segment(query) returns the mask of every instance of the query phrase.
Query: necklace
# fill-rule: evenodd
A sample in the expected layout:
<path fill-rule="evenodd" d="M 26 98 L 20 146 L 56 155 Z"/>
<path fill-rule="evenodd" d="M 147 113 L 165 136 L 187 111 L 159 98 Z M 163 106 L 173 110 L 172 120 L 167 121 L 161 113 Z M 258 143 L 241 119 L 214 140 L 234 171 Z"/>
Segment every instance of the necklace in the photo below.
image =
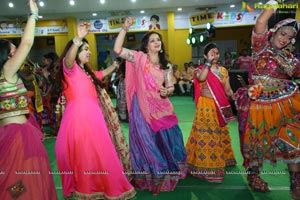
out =
<path fill-rule="evenodd" d="M 154 59 L 158 61 L 152 61 L 148 53 L 148 58 L 151 64 L 154 65 L 159 65 L 159 57 L 158 59 Z"/>
<path fill-rule="evenodd" d="M 258 67 L 259 68 L 263 69 L 266 65 L 268 68 L 274 69 L 278 68 L 281 70 L 286 71 L 286 73 L 292 73 L 296 64 L 295 60 L 288 51 L 284 50 L 278 50 L 271 47 L 267 48 L 269 49 L 266 49 L 267 54 L 261 56 L 257 56 L 255 60 L 257 61 L 258 60 L 259 61 L 254 68 L 255 72 L 258 76 L 259 77 L 256 79 L 260 79 L 261 76 L 263 80 L 259 80 L 262 84 L 268 80 L 274 78 L 269 76 L 273 74 L 273 70 L 271 70 L 267 73 L 261 73 L 258 71 Z"/>
<path fill-rule="evenodd" d="M 158 65 L 160 63 L 158 62 L 154 62 L 150 60 L 150 63 L 153 65 Z"/>
<path fill-rule="evenodd" d="M 211 71 L 221 79 L 223 79 L 223 76 L 220 70 L 220 68 L 217 64 L 216 67 L 217 68 L 211 68 Z"/>
<path fill-rule="evenodd" d="M 94 83 L 94 81 L 90 74 L 84 69 L 85 68 L 79 65 L 82 70 L 83 70 L 90 80 Z"/>

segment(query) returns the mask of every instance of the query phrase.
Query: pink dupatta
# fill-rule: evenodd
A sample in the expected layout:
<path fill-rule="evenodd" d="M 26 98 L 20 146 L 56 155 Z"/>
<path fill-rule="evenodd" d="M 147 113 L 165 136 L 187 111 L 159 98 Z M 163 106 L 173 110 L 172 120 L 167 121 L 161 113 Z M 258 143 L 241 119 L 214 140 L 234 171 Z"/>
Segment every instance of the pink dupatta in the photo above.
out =
<path fill-rule="evenodd" d="M 206 80 L 209 89 L 212 94 L 213 97 L 216 105 L 218 118 L 220 125 L 220 126 L 224 126 L 230 121 L 234 120 L 234 116 L 232 111 L 231 106 L 228 100 L 225 92 L 224 87 L 220 80 L 214 73 L 209 70 Z M 195 78 L 194 79 L 194 88 L 195 102 L 197 107 L 198 100 L 201 95 L 200 85 L 199 81 Z M 205 66 L 199 66 L 198 69 L 203 71 L 204 67 Z"/>
<path fill-rule="evenodd" d="M 130 113 L 134 94 L 136 94 L 140 110 L 142 113 L 146 121 L 150 126 L 152 130 L 156 133 L 160 130 L 164 130 L 172 127 L 178 124 L 178 119 L 174 112 L 173 106 L 168 98 L 161 98 L 159 94 L 159 85 L 155 84 L 156 80 L 152 77 L 147 59 L 148 59 L 147 54 L 139 51 L 134 51 L 132 50 L 134 58 L 134 62 L 126 61 L 126 76 L 125 76 L 127 107 Z"/>

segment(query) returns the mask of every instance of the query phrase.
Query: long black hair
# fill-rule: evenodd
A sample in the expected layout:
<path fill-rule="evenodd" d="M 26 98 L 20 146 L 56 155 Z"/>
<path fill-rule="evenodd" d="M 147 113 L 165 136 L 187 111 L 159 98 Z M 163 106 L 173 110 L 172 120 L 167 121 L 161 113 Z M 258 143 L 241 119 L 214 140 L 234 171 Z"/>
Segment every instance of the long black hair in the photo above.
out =
<path fill-rule="evenodd" d="M 0 71 L 2 71 L 4 66 L 4 65 L 8 59 L 9 53 L 10 55 L 11 48 L 10 43 L 11 45 L 11 42 L 5 39 L 0 39 Z"/>
<path fill-rule="evenodd" d="M 23 64 L 24 66 L 23 70 L 22 67 L 19 69 L 17 74 L 24 84 L 25 88 L 28 90 L 32 90 L 32 80 L 28 80 L 28 77 L 32 75 L 33 75 L 34 65 L 34 63 L 28 58 L 27 57 Z M 11 45 L 12 43 L 8 40 L 4 39 L 0 39 L 0 72 L 3 71 L 4 64 L 7 62 L 9 55 L 10 57 Z"/>
<path fill-rule="evenodd" d="M 164 43 L 163 43 L 161 34 L 157 33 L 159 32 L 149 31 L 143 37 L 141 41 L 141 45 L 140 50 L 145 53 L 148 53 L 147 47 L 148 45 L 149 39 L 152 34 L 157 34 L 159 37 L 161 41 L 161 50 L 158 54 L 159 58 L 160 66 L 161 69 L 168 69 L 167 65 L 170 63 L 168 59 L 167 60 L 167 55 L 165 49 Z"/>
<path fill-rule="evenodd" d="M 69 50 L 73 44 L 73 40 L 70 40 L 67 44 L 61 56 L 60 55 L 60 60 L 57 75 L 56 73 L 56 78 L 54 83 L 55 91 L 59 96 L 63 93 L 61 92 L 66 88 L 64 88 L 62 83 L 64 82 L 66 85 L 67 88 L 68 86 L 64 76 L 63 69 L 63 60 Z M 98 85 L 99 87 L 103 88 L 103 84 L 96 76 L 88 63 L 84 64 L 84 69 L 91 77 L 96 88 Z M 83 42 L 81 46 L 78 49 L 78 51 L 75 60 L 78 65 L 80 64 L 80 61 L 78 56 L 79 54 L 82 50 L 83 46 L 85 43 L 88 44 L 88 42 L 85 38 L 81 41 Z"/>

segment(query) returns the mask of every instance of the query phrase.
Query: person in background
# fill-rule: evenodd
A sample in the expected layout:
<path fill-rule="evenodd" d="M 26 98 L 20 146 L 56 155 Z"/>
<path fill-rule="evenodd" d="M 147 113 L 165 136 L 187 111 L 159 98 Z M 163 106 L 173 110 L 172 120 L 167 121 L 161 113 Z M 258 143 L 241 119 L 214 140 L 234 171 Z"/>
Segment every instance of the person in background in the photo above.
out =
<path fill-rule="evenodd" d="M 38 20 L 38 7 L 35 0 L 28 0 L 30 10 L 30 14 L 24 29 L 19 47 L 17 47 L 8 40 L 0 39 L 0 106 L 0 172 L 0 199 L 6 200 L 11 199 L 32 199 L 57 200 L 56 190 L 51 172 L 50 165 L 47 153 L 42 141 L 43 135 L 40 129 L 30 122 L 33 115 L 29 115 L 27 91 L 22 81 L 17 73 L 23 64 L 29 53 L 33 44 L 36 24 L 36 20 Z"/>
<path fill-rule="evenodd" d="M 173 71 L 171 65 L 167 59 L 165 50 L 161 35 L 156 32 L 148 32 L 142 37 L 140 51 L 131 50 L 123 47 L 124 39 L 128 30 L 136 18 L 127 17 L 115 41 L 114 50 L 117 55 L 127 60 L 126 63 L 126 90 L 127 104 L 129 115 L 129 130 L 130 152 L 134 177 L 132 182 L 135 187 L 139 189 L 149 189 L 155 196 L 162 191 L 170 191 L 174 190 L 179 180 L 186 177 L 186 152 L 184 146 L 182 133 L 178 125 L 178 120 L 168 96 L 173 93 L 174 87 L 172 80 Z"/>
<path fill-rule="evenodd" d="M 193 71 L 191 72 L 194 73 L 195 67 L 194 63 L 192 62 L 193 61 L 189 62 L 188 66 L 189 64 L 189 70 Z"/>
<path fill-rule="evenodd" d="M 106 50 L 106 56 L 104 61 L 105 67 L 105 69 L 112 65 L 113 63 L 113 59 L 112 58 L 109 50 Z"/>
<path fill-rule="evenodd" d="M 174 93 L 178 94 L 177 95 L 179 94 L 179 90 L 178 81 L 180 78 L 180 71 L 178 69 L 178 65 L 174 64 L 172 68 L 173 70 L 172 83 L 173 81 L 174 87 Z"/>
<path fill-rule="evenodd" d="M 235 63 L 237 68 L 240 69 L 247 70 L 248 72 L 253 62 L 252 58 L 253 57 L 249 56 L 248 51 L 247 49 L 243 49 L 241 54 L 236 61 L 236 63 Z"/>
<path fill-rule="evenodd" d="M 193 74 L 193 70 L 190 70 L 189 65 L 189 63 L 184 63 L 184 69 L 182 69 L 180 78 L 178 82 L 178 84 L 180 91 L 182 95 L 189 95 L 192 87 Z"/>
<path fill-rule="evenodd" d="M 105 91 L 110 91 L 111 81 L 114 77 L 114 73 L 113 73 L 110 75 L 105 77 L 101 80 L 103 84 L 105 89 L 107 90 Z M 105 52 L 106 56 L 104 62 L 103 60 L 104 64 L 104 69 L 105 69 L 112 65 L 113 64 L 113 60 L 110 53 L 110 50 L 106 50 Z M 113 89 L 112 87 L 113 91 L 112 90 L 114 96 L 115 94 L 114 87 Z M 110 77 L 113 76 L 113 78 Z"/>
<path fill-rule="evenodd" d="M 225 61 L 224 59 L 223 66 L 227 69 L 231 69 L 233 67 L 233 63 L 234 61 L 232 57 L 231 52 L 227 51 L 226 51 L 224 55 L 225 57 Z"/>
<path fill-rule="evenodd" d="M 230 87 L 228 71 L 223 67 L 218 65 L 219 58 L 220 56 L 218 47 L 213 43 L 208 43 L 204 49 L 204 58 L 206 59 L 206 63 L 198 67 L 195 71 L 194 86 L 195 94 L 196 112 L 191 132 L 186 145 L 188 169 L 189 174 L 193 176 L 209 182 L 221 183 L 224 179 L 225 173 L 225 167 L 237 165 L 231 145 L 231 140 L 227 123 L 233 120 L 234 118 L 228 98 L 234 93 Z"/>
<path fill-rule="evenodd" d="M 42 93 L 44 110 L 42 114 L 43 120 L 43 125 L 49 125 L 50 127 L 51 135 L 57 135 L 57 131 L 58 131 L 56 123 L 57 123 L 55 112 L 58 98 L 58 94 L 55 93 L 55 80 L 57 72 L 59 57 L 55 52 L 50 52 L 48 53 L 43 55 L 43 56 L 42 60 L 43 64 L 40 71 L 38 71 L 38 75 L 40 79 L 40 86 Z"/>
<path fill-rule="evenodd" d="M 43 133 L 42 119 L 42 115 L 41 113 L 43 110 L 43 105 L 41 92 L 38 86 L 36 71 L 37 68 L 35 64 L 28 58 L 26 58 L 26 59 L 21 67 L 18 72 L 19 77 L 21 78 L 27 91 L 28 99 L 28 107 L 31 114 L 34 118 L 36 120 L 31 122 L 33 123 L 37 123 L 37 125 Z"/>
<path fill-rule="evenodd" d="M 66 100 L 66 106 L 62 118 L 55 146 L 55 150 L 58 169 L 59 171 L 72 172 L 67 174 L 60 174 L 63 188 L 63 196 L 67 198 L 88 199 L 92 198 L 107 199 L 128 199 L 135 196 L 136 192 L 125 176 L 122 165 L 119 158 L 110 136 L 109 130 L 104 119 L 97 93 L 98 88 L 104 89 L 100 80 L 104 77 L 112 73 L 118 66 L 118 62 L 113 62 L 113 64 L 103 71 L 92 71 L 89 65 L 89 61 L 91 54 L 87 40 L 85 38 L 89 31 L 89 24 L 86 22 L 82 22 L 77 25 L 77 36 L 72 40 L 68 42 L 62 55 L 62 66 L 57 77 L 62 84 L 61 91 L 57 92 L 63 94 Z"/>
<path fill-rule="evenodd" d="M 263 11 L 258 17 L 252 33 L 253 68 L 249 72 L 249 86 L 239 89 L 235 95 L 236 103 L 238 110 L 238 118 L 241 146 L 241 150 L 244 160 L 243 166 L 248 170 L 247 179 L 250 186 L 254 191 L 266 192 L 270 190 L 267 183 L 258 175 L 263 168 L 263 163 L 268 162 L 275 166 L 278 160 L 284 160 L 290 173 L 290 181 L 291 197 L 294 199 L 300 199 L 300 151 L 299 147 L 300 127 L 299 117 L 300 111 L 300 99 L 299 86 L 292 80 L 300 77 L 300 61 L 294 57 L 290 51 L 291 47 L 294 43 L 299 30 L 296 20 L 291 18 L 284 19 L 276 23 L 273 27 L 268 30 L 268 23 L 271 17 L 276 11 L 278 4 L 276 1 L 272 0 L 266 3 Z"/>
<path fill-rule="evenodd" d="M 117 74 L 117 76 L 115 80 L 116 88 L 116 109 L 120 120 L 124 122 L 128 122 L 128 114 L 126 96 L 125 77 L 126 73 L 125 62 L 125 60 L 119 57 L 117 59 L 120 64 L 120 66 L 116 74 Z"/>

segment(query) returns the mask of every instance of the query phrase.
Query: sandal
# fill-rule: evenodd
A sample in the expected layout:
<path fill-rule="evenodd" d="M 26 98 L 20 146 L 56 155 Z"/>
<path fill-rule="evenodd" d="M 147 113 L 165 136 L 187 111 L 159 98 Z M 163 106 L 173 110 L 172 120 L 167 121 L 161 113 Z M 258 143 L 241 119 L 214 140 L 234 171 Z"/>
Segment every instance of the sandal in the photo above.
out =
<path fill-rule="evenodd" d="M 269 192 L 270 190 L 268 186 L 268 183 L 263 180 L 257 173 L 253 174 L 249 174 L 247 175 L 247 179 L 248 183 L 252 190 L 259 192 Z"/>

